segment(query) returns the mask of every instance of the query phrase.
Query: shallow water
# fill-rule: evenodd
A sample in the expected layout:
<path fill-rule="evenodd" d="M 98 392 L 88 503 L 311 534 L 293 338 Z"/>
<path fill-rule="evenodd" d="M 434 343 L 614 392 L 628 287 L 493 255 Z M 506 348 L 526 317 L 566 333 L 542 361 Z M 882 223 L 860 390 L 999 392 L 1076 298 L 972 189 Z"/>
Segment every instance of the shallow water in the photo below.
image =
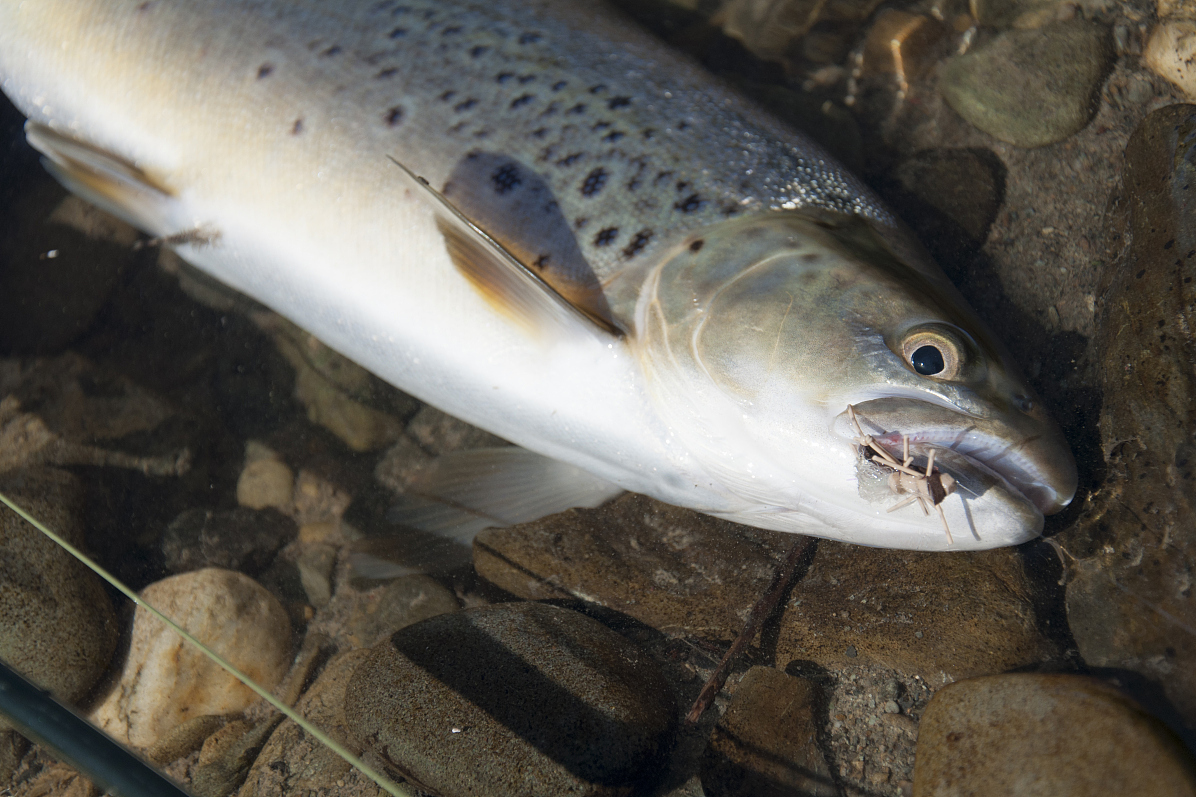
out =
<path fill-rule="evenodd" d="M 323 666 L 329 651 L 369 646 L 380 629 L 366 622 L 391 582 L 353 577 L 349 553 L 394 531 L 385 517 L 412 445 L 425 455 L 491 443 L 484 435 L 441 417 L 260 314 L 262 309 L 207 283 L 152 247 L 136 249 L 102 219 L 53 216 L 67 195 L 42 173 L 20 134 L 20 118 L 6 103 L 0 116 L 0 294 L 8 308 L 0 322 L 0 398 L 18 389 L 23 410 L 38 415 L 64 440 L 144 457 L 168 458 L 188 450 L 190 467 L 180 476 L 148 476 L 128 468 L 73 464 L 85 504 L 86 547 L 134 590 L 201 563 L 240 566 L 277 596 L 293 624 L 295 650 L 321 632 L 327 640 L 313 667 Z M 1092 121 L 1060 143 L 1030 150 L 999 142 L 960 119 L 940 99 L 935 68 L 908 79 L 904 92 L 889 73 L 848 81 L 853 55 L 878 17 L 816 25 L 831 55 L 763 62 L 697 14 L 662 5 L 630 7 L 652 30 L 818 137 L 883 195 L 920 237 L 985 321 L 1003 338 L 1064 427 L 1077 455 L 1082 490 L 1070 509 L 1047 520 L 1046 534 L 1083 559 L 1096 545 L 1089 520 L 1107 475 L 1099 428 L 1101 351 L 1093 348 L 1101 273 L 1112 261 L 1104 208 L 1119 186 L 1123 148 L 1147 112 L 1180 99 L 1156 77 L 1146 97 L 1129 98 L 1129 87 L 1145 79 L 1132 53 L 1117 58 L 1102 85 Z M 731 793 L 705 748 L 747 665 L 767 665 L 815 683 L 816 748 L 826 761 L 831 788 L 843 794 L 910 794 L 917 722 L 937 688 L 961 678 L 1013 669 L 1096 673 L 1126 689 L 1191 744 L 1193 718 L 1169 692 L 1167 667 L 1139 671 L 1085 661 L 1068 622 L 1063 559 L 1043 540 L 991 557 L 952 555 L 949 563 L 822 543 L 711 711 L 697 727 L 682 727 L 640 790 L 663 794 Z M 624 550 L 587 527 L 575 550 L 555 541 L 570 524 L 483 536 L 489 561 L 484 578 L 456 551 L 439 549 L 427 594 L 468 608 L 521 598 L 554 599 L 585 611 L 640 647 L 663 674 L 683 714 L 790 542 L 782 535 L 717 526 L 657 507 L 652 521 L 671 544 Z M 266 444 L 300 478 L 278 538 L 252 555 L 226 556 L 207 539 L 171 538 L 167 530 L 189 508 L 232 513 L 249 440 Z M 331 394 L 349 397 L 393 423 L 361 453 L 314 419 Z M 19 756 L 9 788 L 16 794 L 65 790 L 70 778 L 36 748 Z M 1128 5 L 1093 12 L 1110 27 L 1151 11 Z M 168 768 L 177 777 L 197 778 L 200 757 L 193 751 Z M 952 32 L 927 49 L 927 59 L 940 64 L 962 34 Z M 427 551 L 424 539 L 387 555 L 408 565 Z M 706 563 L 733 550 L 740 571 L 715 572 Z M 974 578 L 976 587 L 945 597 L 943 580 Z M 372 789 L 347 773 L 331 782 L 344 792 Z M 531 577 L 536 586 L 496 581 L 512 570 Z M 995 570 L 1016 601 L 986 585 Z M 973 653 L 952 655 L 970 636 L 982 640 Z M 870 574 L 860 588 L 844 587 L 853 572 Z M 900 603 L 911 592 L 930 595 L 925 604 Z M 28 375 L 40 368 L 50 374 L 31 388 Z M 270 713 L 259 706 L 247 712 L 254 722 Z M 272 748 L 270 765 L 290 755 Z M 180 565 L 178 550 L 200 557 Z M 71 354 L 88 364 L 62 367 Z M 621 518 L 614 539 L 633 522 Z M 954 198 L 936 204 L 934 190 Z M 962 623 L 958 638 L 943 630 Z M 848 70 L 827 78 L 827 66 Z"/>

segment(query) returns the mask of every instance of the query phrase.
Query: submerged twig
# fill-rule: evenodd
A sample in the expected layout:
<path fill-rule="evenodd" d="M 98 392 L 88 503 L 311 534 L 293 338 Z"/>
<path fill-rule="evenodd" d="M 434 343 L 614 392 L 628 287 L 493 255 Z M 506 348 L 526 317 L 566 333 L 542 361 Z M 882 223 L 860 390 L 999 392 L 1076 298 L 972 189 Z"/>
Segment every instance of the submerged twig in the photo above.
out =
<path fill-rule="evenodd" d="M 769 588 L 753 607 L 743 629 L 728 649 L 700 692 L 685 719 L 687 723 L 696 724 L 724 686 L 734 661 L 754 639 L 762 623 L 771 613 L 792 582 L 796 572 L 798 562 L 809 549 L 813 542 L 812 538 L 801 535 L 795 542 L 784 560 L 776 570 Z"/>

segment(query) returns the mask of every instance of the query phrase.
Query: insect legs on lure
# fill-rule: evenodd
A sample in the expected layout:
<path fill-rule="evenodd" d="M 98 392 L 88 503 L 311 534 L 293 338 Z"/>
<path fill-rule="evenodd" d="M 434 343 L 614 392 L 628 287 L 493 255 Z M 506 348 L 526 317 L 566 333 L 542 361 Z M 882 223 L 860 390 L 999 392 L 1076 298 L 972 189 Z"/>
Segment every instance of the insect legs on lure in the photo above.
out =
<path fill-rule="evenodd" d="M 865 434 L 859 422 L 853 405 L 848 405 L 848 413 L 857 433 L 854 443 L 859 447 L 860 456 L 889 471 L 888 486 L 895 495 L 909 495 L 905 499 L 888 508 L 886 512 L 893 512 L 917 501 L 925 516 L 929 514 L 929 506 L 936 508 L 950 545 L 954 542 L 941 504 L 945 497 L 955 492 L 956 482 L 952 476 L 934 468 L 936 449 L 930 450 L 925 470 L 920 471 L 912 467 L 913 459 L 909 452 L 909 436 L 903 434 L 903 456 L 900 462 L 870 435 Z"/>

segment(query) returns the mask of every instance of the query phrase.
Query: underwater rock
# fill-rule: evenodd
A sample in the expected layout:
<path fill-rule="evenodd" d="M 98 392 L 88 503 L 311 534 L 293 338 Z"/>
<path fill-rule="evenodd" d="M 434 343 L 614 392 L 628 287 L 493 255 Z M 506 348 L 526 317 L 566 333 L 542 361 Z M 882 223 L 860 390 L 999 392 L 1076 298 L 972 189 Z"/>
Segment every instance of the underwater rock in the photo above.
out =
<path fill-rule="evenodd" d="M 778 668 L 793 660 L 811 660 L 822 665 L 877 663 L 935 682 L 1008 670 L 1050 658 L 1056 651 L 1037 631 L 1032 590 L 1016 550 L 1008 549 L 949 555 L 868 548 L 820 540 L 811 565 L 795 585 L 780 623 L 776 654 Z M 769 586 L 774 570 L 797 538 L 787 534 L 748 528 L 631 494 L 594 510 L 572 510 L 524 525 L 482 532 L 474 541 L 474 566 L 482 577 L 513 594 L 530 599 L 565 598 L 588 600 L 624 613 L 662 631 L 730 642 L 740 631 L 749 609 Z"/>
<path fill-rule="evenodd" d="M 405 628 L 378 645 L 355 673 L 345 696 L 345 717 L 359 741 L 414 781 L 440 794 L 570 795 L 621 795 L 652 772 L 671 737 L 677 708 L 667 682 L 644 652 L 598 622 L 574 611 L 536 603 L 511 603 L 445 614 Z"/>
<path fill-rule="evenodd" d="M 398 578 L 376 589 L 359 594 L 350 611 L 345 626 L 348 642 L 355 647 L 372 647 L 384 641 L 384 637 L 398 630 L 431 617 L 458 610 L 460 605 L 455 595 L 448 589 L 426 575 L 411 575 Z"/>
<path fill-rule="evenodd" d="M 821 723 L 816 711 L 817 693 L 812 682 L 768 667 L 752 667 L 740 680 L 726 712 L 717 724 L 702 763 L 702 786 L 709 797 L 769 797 L 798 794 L 808 797 L 835 797 L 839 794 L 817 740 Z"/>
<path fill-rule="evenodd" d="M 188 509 L 170 523 L 163 535 L 161 547 L 166 568 L 175 573 L 213 567 L 238 570 L 254 576 L 270 564 L 278 550 L 296 535 L 294 521 L 274 510 L 256 511 L 242 507 L 231 510 L 217 511 L 201 509 Z"/>
<path fill-rule="evenodd" d="M 142 748 L 151 746 L 174 727 L 196 715 L 239 713 L 258 698 L 254 693 L 182 640 L 176 633 L 140 606 L 134 615 L 130 649 L 118 682 L 91 714 L 91 720 L 116 739 Z M 291 626 L 284 609 L 270 593 L 244 574 L 211 568 L 169 577 L 146 587 L 140 596 L 265 688 L 274 688 L 291 664 Z"/>
<path fill-rule="evenodd" d="M 1100 289 L 1094 350 L 1100 352 L 1099 377 L 1104 397 L 1100 421 L 1101 443 L 1107 464 L 1106 481 L 1088 502 L 1078 523 L 1058 537 L 1065 550 L 1078 560 L 1067 588 L 1067 617 L 1080 652 L 1090 666 L 1129 668 L 1157 681 L 1189 723 L 1196 724 L 1196 639 L 1190 627 L 1196 608 L 1191 579 L 1196 563 L 1196 379 L 1191 356 L 1196 346 L 1196 105 L 1171 105 L 1155 111 L 1144 119 L 1127 144 L 1122 193 L 1110 224 L 1122 233 Z"/>
<path fill-rule="evenodd" d="M 1173 19 L 1160 22 L 1153 31 L 1143 53 L 1143 63 L 1156 73 L 1171 82 L 1187 95 L 1188 99 L 1196 100 L 1196 20 Z"/>
<path fill-rule="evenodd" d="M 946 797 L 950 795 L 1046 797 L 1121 797 L 1125 795 L 1196 795 L 1196 782 L 1189 754 L 1168 730 L 1115 688 L 1095 679 L 1079 675 L 1022 673 L 991 676 L 957 682 L 938 691 L 921 718 L 914 776 L 914 797 Z"/>
<path fill-rule="evenodd" d="M 239 797 L 281 797 L 328 793 L 345 793 L 366 797 L 383 792 L 378 787 L 363 782 L 364 777 L 328 748 L 317 742 L 290 720 L 285 720 L 272 734 L 251 768 L 239 793 Z M 355 755 L 361 754 L 345 719 L 344 698 L 348 684 L 358 666 L 371 655 L 371 651 L 363 649 L 342 653 L 330 661 L 296 706 L 296 711 Z"/>
<path fill-rule="evenodd" d="M 969 4 L 971 12 L 980 25 L 998 28 L 1007 28 L 1011 27 L 1025 29 L 1038 27 L 1054 19 L 1061 11 L 1061 7 L 1066 6 L 1066 0 L 970 0 Z"/>
<path fill-rule="evenodd" d="M 99 579 L 77 560 L 6 507 L 0 506 L 0 658 L 9 663 L 14 669 L 61 700 L 72 703 L 85 695 L 108 667 L 115 649 L 118 631 L 112 607 Z M 76 546 L 83 545 L 81 485 L 73 474 L 52 469 L 32 468 L 3 475 L 0 489 L 18 505 Z M 9 726 L 0 718 L 0 730 Z"/>
<path fill-rule="evenodd" d="M 1000 140 L 1022 147 L 1036 147 L 1061 141 L 1084 127 L 1094 111 L 1093 97 L 1101 85 L 1112 57 L 1109 33 L 1102 25 L 1076 19 L 1029 30 L 1008 30 L 946 63 L 939 89 L 949 106 L 969 123 Z"/>
<path fill-rule="evenodd" d="M 252 509 L 261 509 L 272 507 L 285 513 L 291 511 L 294 485 L 294 474 L 278 455 L 263 444 L 250 440 L 246 446 L 246 461 L 238 480 L 236 491 L 238 505 Z"/>

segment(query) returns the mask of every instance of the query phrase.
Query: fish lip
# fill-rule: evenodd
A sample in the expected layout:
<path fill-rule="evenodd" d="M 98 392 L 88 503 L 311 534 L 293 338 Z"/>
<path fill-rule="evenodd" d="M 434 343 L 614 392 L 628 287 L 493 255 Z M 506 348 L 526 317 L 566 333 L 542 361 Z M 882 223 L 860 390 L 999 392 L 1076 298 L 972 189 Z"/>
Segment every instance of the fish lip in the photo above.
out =
<path fill-rule="evenodd" d="M 1026 501 L 1044 515 L 1056 513 L 1066 507 L 1074 497 L 1076 482 L 1074 462 L 1060 434 L 1053 428 L 1023 435 L 1001 436 L 993 431 L 1015 432 L 1010 428 L 964 412 L 947 409 L 938 404 L 905 397 L 898 399 L 876 399 L 851 405 L 865 432 L 899 459 L 907 437 L 912 451 L 926 456 L 933 449 L 953 451 L 950 462 L 939 460 L 942 469 L 952 473 L 958 480 L 969 463 L 975 471 L 998 476 L 1012 494 Z M 920 405 L 932 417 L 929 422 L 915 422 L 900 430 L 885 428 L 885 423 L 898 407 Z M 857 435 L 846 410 L 836 419 L 835 430 L 838 435 L 852 441 Z M 1060 466 L 1059 453 L 1064 453 L 1066 461 Z M 1054 468 L 1046 460 L 1047 456 L 1056 460 Z"/>

